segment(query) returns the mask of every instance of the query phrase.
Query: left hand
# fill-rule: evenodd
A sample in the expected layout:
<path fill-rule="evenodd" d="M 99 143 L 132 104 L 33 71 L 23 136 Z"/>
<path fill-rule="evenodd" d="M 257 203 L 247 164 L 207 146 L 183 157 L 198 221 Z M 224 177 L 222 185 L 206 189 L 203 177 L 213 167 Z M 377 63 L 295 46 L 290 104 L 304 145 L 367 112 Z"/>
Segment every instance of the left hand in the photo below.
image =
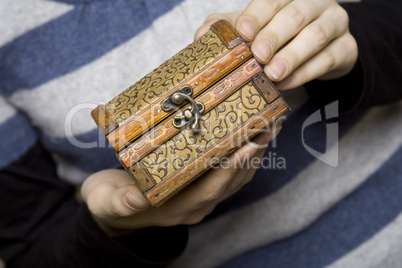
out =
<path fill-rule="evenodd" d="M 233 25 L 246 42 L 252 42 L 251 49 L 259 62 L 265 65 L 264 70 L 271 80 L 281 89 L 287 89 L 294 88 L 314 79 L 320 79 L 325 80 L 338 78 L 350 72 L 357 60 L 357 43 L 349 31 L 348 22 L 348 16 L 345 10 L 334 0 L 252 0 L 244 11 L 224 14 L 213 14 L 207 17 L 203 25 L 197 31 L 195 37 L 197 38 L 203 34 L 209 29 L 210 25 L 220 19 L 224 19 Z"/>
<path fill-rule="evenodd" d="M 94 218 L 105 232 L 111 236 L 119 236 L 135 230 L 152 226 L 171 226 L 181 224 L 194 224 L 199 222 L 214 209 L 216 205 L 233 194 L 252 179 L 257 167 L 258 161 L 263 155 L 268 142 L 272 140 L 282 127 L 274 124 L 270 130 L 261 133 L 230 155 L 222 165 L 212 168 L 189 186 L 157 208 L 151 207 L 140 190 L 133 182 L 128 173 L 123 170 L 103 170 L 92 175 L 85 180 L 81 190 L 82 199 L 87 205 Z"/>

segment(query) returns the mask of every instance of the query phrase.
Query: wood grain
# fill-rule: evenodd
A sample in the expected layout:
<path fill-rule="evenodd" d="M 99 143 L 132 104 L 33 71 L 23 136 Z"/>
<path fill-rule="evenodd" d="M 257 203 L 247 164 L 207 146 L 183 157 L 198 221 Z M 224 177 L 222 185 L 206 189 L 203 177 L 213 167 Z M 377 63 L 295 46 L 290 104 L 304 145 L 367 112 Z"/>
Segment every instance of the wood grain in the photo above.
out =
<path fill-rule="evenodd" d="M 114 120 L 112 116 L 110 115 L 105 106 L 106 105 L 98 105 L 95 109 L 91 111 L 91 115 L 98 127 L 104 135 L 106 135 L 118 127 L 118 125 Z"/>
<path fill-rule="evenodd" d="M 223 42 L 225 42 L 226 46 L 230 49 L 234 47 L 239 44 L 244 42 L 243 40 L 235 30 L 227 21 L 223 20 L 220 20 L 211 25 L 211 29 L 220 37 Z"/>
<path fill-rule="evenodd" d="M 255 86 L 261 93 L 268 103 L 271 103 L 279 97 L 280 95 L 278 91 L 268 77 L 267 77 L 265 73 L 261 73 L 253 79 L 253 83 Z"/>
<path fill-rule="evenodd" d="M 156 185 L 155 181 L 152 178 L 141 165 L 142 164 L 138 163 L 128 168 L 126 168 L 126 170 L 134 181 L 135 181 L 144 193 Z"/>

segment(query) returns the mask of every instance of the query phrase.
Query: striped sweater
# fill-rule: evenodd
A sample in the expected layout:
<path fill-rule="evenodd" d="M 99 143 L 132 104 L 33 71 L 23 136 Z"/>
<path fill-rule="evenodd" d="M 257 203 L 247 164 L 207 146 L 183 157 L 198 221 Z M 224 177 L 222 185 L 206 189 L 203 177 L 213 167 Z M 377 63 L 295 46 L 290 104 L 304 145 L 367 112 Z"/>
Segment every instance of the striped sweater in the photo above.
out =
<path fill-rule="evenodd" d="M 185 250 L 171 266 L 182 267 L 402 267 L 402 110 L 400 81 L 402 67 L 400 2 L 363 1 L 344 5 L 350 16 L 350 27 L 359 45 L 359 64 L 353 73 L 336 81 L 320 82 L 314 81 L 302 88 L 283 93 L 293 109 L 285 120 L 283 130 L 267 150 L 262 163 L 253 180 L 235 195 L 224 202 L 203 222 L 189 228 L 189 239 Z M 51 257 L 44 263 L 80 267 L 95 255 L 87 248 L 100 247 L 106 252 L 105 263 L 113 263 L 118 259 L 137 265 L 148 265 L 132 259 L 126 243 L 113 240 L 101 234 L 82 206 L 73 202 L 70 185 L 79 185 L 91 174 L 100 170 L 120 166 L 113 151 L 89 116 L 90 110 L 100 103 L 106 102 L 193 40 L 193 34 L 209 13 L 239 11 L 248 5 L 248 0 L 163 0 L 57 0 L 53 1 L 35 0 L 24 1 L 1 0 L 0 7 L 0 170 L 7 171 L 0 176 L 0 188 L 3 198 L 0 209 L 0 257 L 12 265 L 22 265 L 52 248 L 52 236 L 46 239 L 37 223 L 50 222 L 58 235 L 66 228 L 74 233 L 76 225 L 82 227 L 74 242 L 60 237 L 56 259 Z M 30 214 L 24 219 L 4 208 L 18 199 L 37 200 L 38 195 L 46 196 L 47 192 L 41 192 L 37 182 L 21 196 L 12 190 L 13 181 L 7 170 L 38 144 L 53 158 L 61 193 L 70 193 L 57 199 L 57 206 L 50 206 L 37 219 Z M 80 256 L 71 262 L 69 250 L 82 252 L 89 257 L 80 264 Z M 61 208 L 76 221 L 62 223 Z M 15 226 L 22 228 L 26 232 L 13 233 Z M 338 105 L 341 112 L 348 112 L 344 117 L 338 117 Z M 368 109 L 370 105 L 390 103 Z M 63 248 L 61 241 L 71 244 Z M 328 142 L 334 135 L 338 139 Z"/>

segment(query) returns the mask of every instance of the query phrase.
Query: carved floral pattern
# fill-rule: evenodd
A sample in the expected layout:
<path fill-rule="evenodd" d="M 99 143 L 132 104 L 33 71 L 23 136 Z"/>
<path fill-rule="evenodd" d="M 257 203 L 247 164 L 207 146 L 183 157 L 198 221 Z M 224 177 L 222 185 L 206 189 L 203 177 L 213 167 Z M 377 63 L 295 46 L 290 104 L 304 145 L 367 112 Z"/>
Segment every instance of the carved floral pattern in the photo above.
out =
<path fill-rule="evenodd" d="M 223 139 L 229 135 L 236 129 L 240 127 L 252 117 L 263 109 L 267 104 L 254 86 L 247 84 L 235 92 L 224 101 L 202 116 L 200 121 L 201 133 L 195 134 L 188 129 L 184 129 L 180 132 L 154 150 L 141 160 L 142 164 L 156 182 L 158 183 L 189 164 L 208 150 L 214 147 Z"/>
<path fill-rule="evenodd" d="M 165 62 L 153 71 L 144 77 L 106 104 L 107 109 L 119 125 L 123 123 L 137 112 L 148 106 L 160 97 L 182 83 L 185 80 L 211 63 L 218 57 L 228 50 L 219 37 L 211 30 L 199 39 L 192 43 L 177 54 Z"/>

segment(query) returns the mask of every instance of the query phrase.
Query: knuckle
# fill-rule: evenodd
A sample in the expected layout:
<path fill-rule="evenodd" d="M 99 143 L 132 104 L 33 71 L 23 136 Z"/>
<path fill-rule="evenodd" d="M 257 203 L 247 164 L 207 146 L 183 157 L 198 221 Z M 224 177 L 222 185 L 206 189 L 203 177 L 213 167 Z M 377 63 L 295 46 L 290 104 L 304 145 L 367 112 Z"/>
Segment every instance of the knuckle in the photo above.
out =
<path fill-rule="evenodd" d="M 264 1 L 267 6 L 267 10 L 269 10 L 273 13 L 271 14 L 275 14 L 280 10 L 281 6 L 279 2 L 280 1 L 274 0 L 266 0 Z"/>
<path fill-rule="evenodd" d="M 328 35 L 326 31 L 322 25 L 320 24 L 312 24 L 310 28 L 311 31 L 313 36 L 317 41 L 320 46 L 324 46 L 328 41 Z"/>
<path fill-rule="evenodd" d="M 303 12 L 300 8 L 295 6 L 289 5 L 286 11 L 286 15 L 290 18 L 293 23 L 297 28 L 301 28 L 305 23 L 306 18 Z"/>
<path fill-rule="evenodd" d="M 294 68 L 294 66 L 296 66 L 300 65 L 300 60 L 299 56 L 295 51 L 289 50 L 290 51 L 286 51 L 286 56 L 282 57 L 282 60 L 286 63 L 287 67 L 287 69 L 286 73 L 290 73 Z"/>
<path fill-rule="evenodd" d="M 162 220 L 166 218 L 167 219 L 174 219 L 179 218 L 182 214 L 184 212 L 180 211 L 177 211 L 175 208 L 171 207 L 167 209 L 166 209 L 163 214 L 164 215 L 160 215 Z"/>
<path fill-rule="evenodd" d="M 215 184 L 210 184 L 212 185 L 208 187 L 206 195 L 204 197 L 204 203 L 209 203 L 214 201 L 218 199 L 223 195 L 224 189 L 222 186 Z"/>
<path fill-rule="evenodd" d="M 322 62 L 323 66 L 323 69 L 327 71 L 331 70 L 335 65 L 336 62 L 335 57 L 332 53 L 325 51 L 327 52 L 323 52 L 322 58 L 323 58 Z"/>
<path fill-rule="evenodd" d="M 164 227 L 173 226 L 178 225 L 183 223 L 184 221 L 183 217 L 179 216 L 175 216 L 177 217 L 169 217 L 162 219 L 158 225 Z"/>
<path fill-rule="evenodd" d="M 347 11 L 340 6 L 338 6 L 337 11 L 337 16 L 338 20 L 344 22 L 346 26 L 347 24 L 348 26 L 349 21 L 349 17 Z"/>
<path fill-rule="evenodd" d="M 348 47 L 350 51 L 356 51 L 358 50 L 358 46 L 356 41 L 354 37 L 350 34 L 347 37 L 346 41 L 347 43 L 347 47 Z"/>
<path fill-rule="evenodd" d="M 271 32 L 266 31 L 262 33 L 258 36 L 259 39 L 268 41 L 269 44 L 271 44 L 273 50 L 272 53 L 278 49 L 280 44 L 279 43 L 278 36 L 275 34 Z"/>
<path fill-rule="evenodd" d="M 356 55 L 357 58 L 358 49 L 358 45 L 355 39 L 351 34 L 347 34 L 343 39 L 342 46 L 344 49 L 344 53 L 347 55 Z M 354 59 L 352 58 L 354 57 L 350 57 L 350 60 Z"/>
<path fill-rule="evenodd" d="M 213 14 L 208 15 L 205 20 L 204 23 L 212 21 L 217 21 L 221 19 L 225 19 L 225 16 L 223 14 L 219 13 L 211 13 Z"/>
<path fill-rule="evenodd" d="M 252 23 L 256 29 L 260 29 L 262 25 L 258 17 L 254 13 L 245 11 L 241 14 L 237 20 L 237 24 L 238 24 L 244 21 L 248 21 Z"/>
<path fill-rule="evenodd" d="M 201 222 L 205 217 L 207 215 L 197 215 L 195 216 L 191 216 L 184 221 L 184 224 L 189 225 L 197 224 Z"/>
<path fill-rule="evenodd" d="M 125 205 L 121 202 L 118 200 L 113 200 L 110 205 L 110 210 L 111 208 L 110 214 L 116 216 L 125 216 L 127 214 Z"/>

